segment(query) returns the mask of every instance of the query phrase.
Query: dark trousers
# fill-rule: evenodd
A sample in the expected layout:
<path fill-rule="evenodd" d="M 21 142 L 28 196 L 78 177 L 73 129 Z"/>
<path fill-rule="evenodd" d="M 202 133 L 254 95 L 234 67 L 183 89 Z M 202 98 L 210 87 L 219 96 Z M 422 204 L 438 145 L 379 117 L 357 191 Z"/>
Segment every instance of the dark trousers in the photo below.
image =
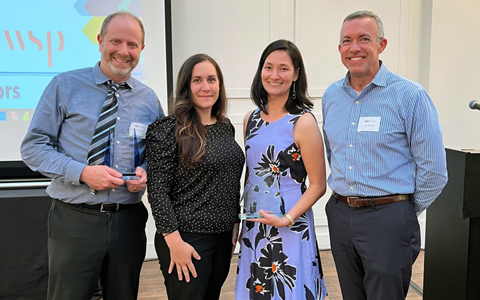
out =
<path fill-rule="evenodd" d="M 145 229 L 148 213 L 143 203 L 134 204 L 116 212 L 106 213 L 95 210 L 84 208 L 78 205 L 67 204 L 57 200 L 53 200 L 48 223 L 49 236 L 48 240 L 49 266 L 48 300 L 89 300 L 98 286 L 99 277 L 103 290 L 103 299 L 124 300 L 137 299 L 140 272 L 146 252 L 146 240 Z"/>
<path fill-rule="evenodd" d="M 232 231 L 216 234 L 180 233 L 183 240 L 189 244 L 197 251 L 201 258 L 200 260 L 192 259 L 194 265 L 197 273 L 197 279 L 190 274 L 190 282 L 186 282 L 185 279 L 179 282 L 176 267 L 173 270 L 171 274 L 167 274 L 170 263 L 170 251 L 163 236 L 157 233 L 155 237 L 155 246 L 160 265 L 164 278 L 169 300 L 210 300 L 219 299 L 222 286 L 228 275 L 231 261 L 232 245 Z"/>
<path fill-rule="evenodd" d="M 345 204 L 338 201 L 332 196 L 326 206 L 326 210 L 329 227 L 331 248 L 337 270 L 342 294 L 344 300 L 405 300 L 408 291 L 413 265 L 420 251 L 420 234 L 418 221 L 412 205 L 409 201 L 405 201 L 382 206 L 359 208 L 352 208 Z"/>

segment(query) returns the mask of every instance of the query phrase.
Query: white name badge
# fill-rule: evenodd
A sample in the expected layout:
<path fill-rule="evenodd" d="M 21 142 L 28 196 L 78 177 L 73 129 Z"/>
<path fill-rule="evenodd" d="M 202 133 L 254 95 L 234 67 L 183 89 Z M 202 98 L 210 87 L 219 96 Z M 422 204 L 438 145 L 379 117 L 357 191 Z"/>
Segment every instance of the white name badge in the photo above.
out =
<path fill-rule="evenodd" d="M 360 117 L 358 126 L 357 131 L 358 132 L 362 132 L 366 131 L 371 132 L 379 132 L 381 117 Z"/>
<path fill-rule="evenodd" d="M 146 138 L 146 132 L 148 127 L 149 126 L 144 124 L 133 122 L 130 124 L 129 135 L 133 137 L 136 135 L 137 138 L 144 139 Z"/>

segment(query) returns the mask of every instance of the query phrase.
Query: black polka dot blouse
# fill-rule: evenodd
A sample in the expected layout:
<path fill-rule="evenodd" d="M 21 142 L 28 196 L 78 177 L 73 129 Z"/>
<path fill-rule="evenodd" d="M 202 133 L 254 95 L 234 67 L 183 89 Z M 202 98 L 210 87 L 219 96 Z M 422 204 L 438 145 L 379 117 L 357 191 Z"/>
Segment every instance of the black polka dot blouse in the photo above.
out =
<path fill-rule="evenodd" d="M 192 169 L 185 168 L 179 158 L 177 142 L 174 133 L 176 122 L 175 117 L 165 117 L 150 125 L 147 132 L 147 142 L 146 153 L 148 164 L 148 176 L 147 187 L 148 197 L 158 233 L 168 233 L 178 230 L 182 232 L 205 233 L 218 233 L 232 230 L 238 220 L 240 191 L 240 180 L 245 159 L 242 149 L 235 140 L 235 129 L 228 119 L 226 123 L 217 122 L 211 125 L 206 125 L 207 133 L 206 154 L 203 162 Z"/>

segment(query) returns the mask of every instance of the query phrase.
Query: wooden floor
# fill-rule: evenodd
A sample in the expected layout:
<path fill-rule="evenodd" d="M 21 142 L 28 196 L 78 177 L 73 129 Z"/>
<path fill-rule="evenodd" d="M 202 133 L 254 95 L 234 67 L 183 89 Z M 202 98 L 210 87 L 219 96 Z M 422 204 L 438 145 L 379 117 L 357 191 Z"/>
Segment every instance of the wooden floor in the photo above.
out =
<path fill-rule="evenodd" d="M 151 261 L 146 261 L 143 266 L 141 276 L 140 283 L 139 300 L 167 300 L 167 298 L 163 282 L 163 278 L 160 271 L 158 261 L 155 260 Z M 321 257 L 325 279 L 329 296 L 325 299 L 332 300 L 341 300 L 342 298 L 334 264 L 332 256 L 330 251 L 321 251 Z M 220 300 L 233 300 L 235 296 L 234 291 L 237 258 L 236 255 L 232 261 L 229 275 L 226 282 L 223 287 Z M 423 275 L 424 253 L 422 250 L 419 256 L 415 263 L 413 268 L 412 281 L 422 289 L 423 287 Z M 413 290 L 411 287 L 406 299 L 409 300 L 419 300 L 423 298 Z"/>

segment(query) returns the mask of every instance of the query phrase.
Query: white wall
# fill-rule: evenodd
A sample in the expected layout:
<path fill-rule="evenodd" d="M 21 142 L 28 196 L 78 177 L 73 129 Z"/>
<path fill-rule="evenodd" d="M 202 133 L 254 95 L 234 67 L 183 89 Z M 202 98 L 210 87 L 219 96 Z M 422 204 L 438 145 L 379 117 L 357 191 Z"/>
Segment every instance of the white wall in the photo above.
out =
<path fill-rule="evenodd" d="M 480 111 L 469 110 L 468 103 L 472 100 L 480 100 L 479 84 L 480 80 L 480 65 L 477 59 L 480 46 L 480 0 L 462 0 L 460 4 L 453 1 L 441 0 L 443 1 L 433 1 L 432 18 L 431 54 L 430 59 L 431 69 L 429 83 L 430 87 L 429 91 L 438 109 L 444 133 L 444 142 L 446 147 L 455 149 L 468 148 L 480 149 Z"/>
<path fill-rule="evenodd" d="M 395 0 L 389 1 L 367 0 L 354 1 L 350 0 L 256 0 L 231 1 L 217 0 L 202 1 L 189 0 L 172 0 L 174 71 L 175 75 L 184 60 L 192 54 L 203 52 L 212 56 L 220 65 L 224 74 L 228 97 L 230 101 L 229 116 L 237 130 L 237 140 L 242 145 L 242 120 L 245 113 L 254 107 L 249 98 L 249 89 L 262 51 L 272 41 L 283 38 L 293 41 L 301 50 L 305 63 L 309 85 L 309 94 L 314 98 L 315 106 L 314 112 L 321 127 L 321 98 L 328 85 L 344 76 L 346 71 L 340 60 L 338 49 L 339 33 L 344 17 L 353 11 L 367 9 L 375 12 L 383 19 L 388 44 L 387 49 L 382 55 L 382 59 L 391 71 L 399 73 L 405 76 L 411 75 L 413 80 L 419 80 L 421 76 L 420 71 L 415 68 L 420 60 L 421 49 L 416 43 L 420 39 L 420 32 L 410 27 L 421 23 L 422 18 L 417 9 L 419 1 L 409 0 Z M 320 249 L 330 249 L 327 223 L 324 207 L 330 195 L 330 190 L 320 199 L 314 207 L 316 230 Z"/>
<path fill-rule="evenodd" d="M 166 114 L 167 103 L 166 78 L 166 61 L 165 34 L 164 7 L 163 1 L 144 1 L 142 9 L 143 21 L 146 33 L 145 40 L 145 48 L 143 52 L 143 56 L 144 60 L 150 62 L 146 70 L 149 71 L 148 80 L 144 83 L 155 90 L 163 108 Z M 154 237 L 156 232 L 156 228 L 146 194 L 145 194 L 142 200 L 147 208 L 149 215 L 146 227 L 147 244 L 146 259 L 155 258 L 157 257 L 154 246 Z"/>
<path fill-rule="evenodd" d="M 242 120 L 245 113 L 254 107 L 249 98 L 249 89 L 261 52 L 271 41 L 281 38 L 289 39 L 297 44 L 303 56 L 309 81 L 309 92 L 315 102 L 314 112 L 321 127 L 321 98 L 327 86 L 345 75 L 346 70 L 341 63 L 338 48 L 339 31 L 344 17 L 353 11 L 367 9 L 379 15 L 383 21 L 388 45 L 381 58 L 390 70 L 422 84 L 429 92 L 439 111 L 444 133 L 444 141 L 447 148 L 480 148 L 480 138 L 476 138 L 476 132 L 480 126 L 480 112 L 470 110 L 467 106 L 470 100 L 480 98 L 476 87 L 480 74 L 475 54 L 480 34 L 480 0 L 464 0 L 460 6 L 457 2 L 445 0 L 393 0 L 389 1 L 371 0 L 246 0 L 239 1 L 227 0 L 173 0 L 172 5 L 174 78 L 184 60 L 195 53 L 207 53 L 217 60 L 223 71 L 229 100 L 229 116 L 237 129 L 237 141 L 242 145 Z M 329 248 L 328 226 L 323 208 L 331 192 L 327 192 L 314 207 L 317 238 L 321 249 Z M 424 241 L 425 212 L 419 218 Z M 147 27 L 147 34 L 153 30 Z M 149 247 L 153 247 L 150 240 Z"/>

